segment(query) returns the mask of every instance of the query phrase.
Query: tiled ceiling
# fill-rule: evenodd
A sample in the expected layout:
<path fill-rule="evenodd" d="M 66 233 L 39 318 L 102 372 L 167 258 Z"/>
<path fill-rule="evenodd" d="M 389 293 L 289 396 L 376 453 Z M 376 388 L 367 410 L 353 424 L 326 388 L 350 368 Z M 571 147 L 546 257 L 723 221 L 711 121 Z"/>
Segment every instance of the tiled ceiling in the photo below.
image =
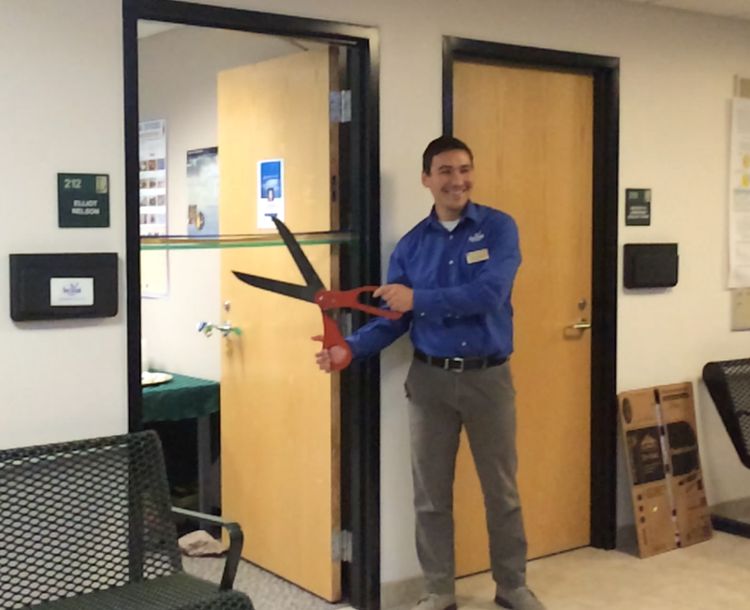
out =
<path fill-rule="evenodd" d="M 620 0 L 638 4 L 651 5 L 695 12 L 750 20 L 750 0 Z"/>

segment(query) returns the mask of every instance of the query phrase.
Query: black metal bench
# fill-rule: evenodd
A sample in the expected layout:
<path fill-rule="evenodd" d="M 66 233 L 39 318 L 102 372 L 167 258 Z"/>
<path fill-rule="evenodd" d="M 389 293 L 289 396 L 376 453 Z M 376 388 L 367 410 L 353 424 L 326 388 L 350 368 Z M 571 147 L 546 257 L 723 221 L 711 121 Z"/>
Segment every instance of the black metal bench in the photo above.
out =
<path fill-rule="evenodd" d="M 0 451 L 0 609 L 36 607 L 53 610 L 92 609 L 101 610 L 254 610 L 248 596 L 232 589 L 242 547 L 242 533 L 238 525 L 211 516 L 173 509 L 186 516 L 221 525 L 229 532 L 230 546 L 220 586 L 184 573 L 173 519 L 161 447 L 156 433 L 149 431 L 134 434 Z"/>
<path fill-rule="evenodd" d="M 705 365 L 703 371 L 703 379 L 726 429 L 741 461 L 746 467 L 750 468 L 750 358 L 724 361 L 710 362 Z M 750 497 L 722 503 L 712 507 L 712 521 L 716 529 L 750 537 Z"/>

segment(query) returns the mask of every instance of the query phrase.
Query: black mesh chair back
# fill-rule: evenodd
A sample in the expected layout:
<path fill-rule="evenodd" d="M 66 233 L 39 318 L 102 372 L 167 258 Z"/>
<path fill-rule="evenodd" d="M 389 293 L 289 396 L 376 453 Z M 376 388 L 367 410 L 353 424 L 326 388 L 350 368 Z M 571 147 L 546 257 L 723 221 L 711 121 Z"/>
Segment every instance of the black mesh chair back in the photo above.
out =
<path fill-rule="evenodd" d="M 160 443 L 154 432 L 145 432 L 130 435 L 0 451 L 0 608 L 17 608 L 161 577 L 182 569 L 175 528 L 170 513 L 170 499 Z"/>
<path fill-rule="evenodd" d="M 703 379 L 735 448 L 742 462 L 746 467 L 750 468 L 750 359 L 741 359 L 706 363 L 703 371 Z"/>

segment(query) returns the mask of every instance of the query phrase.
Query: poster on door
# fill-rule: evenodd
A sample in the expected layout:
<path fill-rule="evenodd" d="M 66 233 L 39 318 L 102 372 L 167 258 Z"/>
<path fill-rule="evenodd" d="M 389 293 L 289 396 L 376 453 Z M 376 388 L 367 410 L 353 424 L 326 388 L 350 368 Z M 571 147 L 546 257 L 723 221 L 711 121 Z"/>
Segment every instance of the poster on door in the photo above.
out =
<path fill-rule="evenodd" d="M 258 188 L 257 211 L 257 229 L 275 229 L 272 219 L 275 216 L 284 221 L 284 161 L 280 159 L 258 161 Z"/>
<path fill-rule="evenodd" d="M 211 147 L 187 151 L 187 196 L 188 206 L 187 235 L 194 237 L 215 236 L 219 234 L 218 219 L 219 189 L 218 147 Z"/>

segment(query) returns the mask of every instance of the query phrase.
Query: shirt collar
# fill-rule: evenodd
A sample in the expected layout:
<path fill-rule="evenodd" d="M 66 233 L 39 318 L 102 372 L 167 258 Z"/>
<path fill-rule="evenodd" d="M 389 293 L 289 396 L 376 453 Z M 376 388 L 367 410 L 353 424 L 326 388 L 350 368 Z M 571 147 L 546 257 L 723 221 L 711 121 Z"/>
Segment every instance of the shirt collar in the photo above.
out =
<path fill-rule="evenodd" d="M 459 225 L 465 218 L 476 224 L 479 220 L 479 210 L 476 204 L 471 201 L 469 201 L 463 210 L 459 221 Z M 437 216 L 434 204 L 433 205 L 429 217 L 429 223 L 432 228 L 438 228 L 442 230 L 445 230 Z"/>

